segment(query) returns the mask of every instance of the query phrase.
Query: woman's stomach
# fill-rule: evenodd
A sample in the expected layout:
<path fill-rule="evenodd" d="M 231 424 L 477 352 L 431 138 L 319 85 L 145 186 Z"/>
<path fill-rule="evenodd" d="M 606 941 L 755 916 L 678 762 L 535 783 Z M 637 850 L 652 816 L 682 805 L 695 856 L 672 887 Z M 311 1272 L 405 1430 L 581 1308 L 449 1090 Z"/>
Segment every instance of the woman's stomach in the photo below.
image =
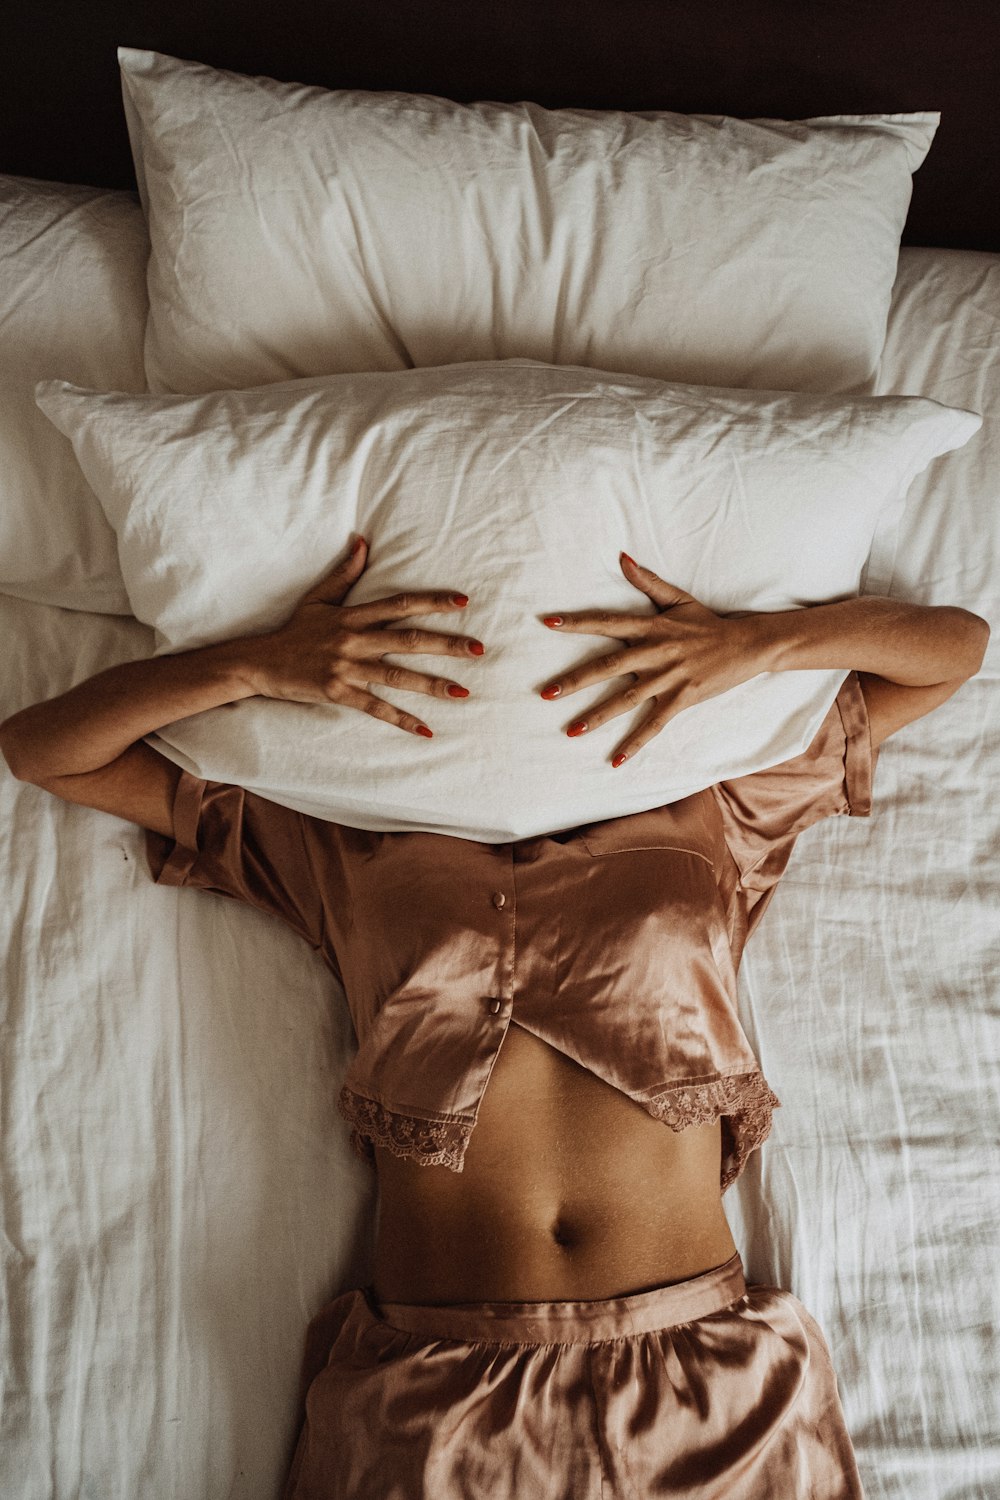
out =
<path fill-rule="evenodd" d="M 373 1288 L 379 1302 L 428 1303 L 591 1300 L 627 1295 L 692 1277 L 726 1261 L 736 1250 L 723 1209 L 720 1191 L 721 1122 L 717 1120 L 675 1133 L 626 1096 L 512 1022 L 490 1077 L 460 1173 L 395 1157 L 387 1149 L 375 1147 L 380 1196 Z"/>

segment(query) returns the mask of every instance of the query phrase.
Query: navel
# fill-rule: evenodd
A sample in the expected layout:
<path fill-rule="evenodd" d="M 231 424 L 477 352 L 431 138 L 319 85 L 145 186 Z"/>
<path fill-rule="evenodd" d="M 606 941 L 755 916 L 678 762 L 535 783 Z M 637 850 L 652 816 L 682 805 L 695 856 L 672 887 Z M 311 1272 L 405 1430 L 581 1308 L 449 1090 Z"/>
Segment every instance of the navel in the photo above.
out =
<path fill-rule="evenodd" d="M 579 1242 L 579 1235 L 565 1220 L 558 1218 L 553 1225 L 551 1231 L 554 1242 L 559 1245 L 566 1248 L 574 1248 Z"/>

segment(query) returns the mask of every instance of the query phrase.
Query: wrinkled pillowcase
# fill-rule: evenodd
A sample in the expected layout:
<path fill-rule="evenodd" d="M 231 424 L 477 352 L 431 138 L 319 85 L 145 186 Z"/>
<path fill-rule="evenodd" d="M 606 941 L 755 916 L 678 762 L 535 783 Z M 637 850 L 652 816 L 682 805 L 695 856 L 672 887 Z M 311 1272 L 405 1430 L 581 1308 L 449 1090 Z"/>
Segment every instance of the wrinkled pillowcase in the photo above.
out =
<path fill-rule="evenodd" d="M 143 213 L 134 194 L 0 175 L 0 327 L 0 590 L 33 601 L 98 612 L 129 614 L 130 606 L 118 562 L 115 534 L 81 473 L 69 442 L 38 412 L 34 388 L 40 379 L 61 376 L 91 387 L 137 392 L 146 390 L 142 353 L 148 306 L 144 281 L 149 248 Z"/>
<path fill-rule="evenodd" d="M 427 740 L 344 706 L 250 699 L 164 726 L 149 742 L 197 776 L 237 783 L 301 812 L 363 828 L 425 830 L 495 843 L 658 807 L 724 779 L 780 762 L 807 748 L 847 672 L 769 672 L 679 714 L 635 759 L 612 771 L 609 758 L 630 729 L 649 717 L 649 703 L 575 740 L 565 738 L 566 726 L 626 684 L 621 677 L 555 702 L 540 700 L 539 689 L 568 668 L 616 648 L 608 638 L 554 633 L 540 623 L 543 613 L 593 608 L 652 615 L 655 607 L 620 572 L 620 549 L 720 612 L 786 609 L 854 595 L 866 571 L 869 592 L 884 591 L 891 574 L 895 530 L 906 485 L 934 456 L 959 446 L 981 425 L 979 417 L 920 398 L 839 398 L 713 390 L 521 361 L 302 380 L 244 391 L 158 398 L 90 393 L 56 381 L 39 385 L 39 405 L 68 437 L 118 536 L 122 567 L 134 613 L 157 631 L 157 655 L 266 631 L 282 624 L 306 590 L 332 571 L 355 530 L 370 541 L 370 564 L 344 602 L 360 603 L 408 590 L 462 590 L 471 597 L 465 612 L 415 617 L 420 627 L 481 638 L 483 659 L 389 654 L 384 661 L 460 682 L 473 696 L 457 702 L 371 684 L 375 694 L 424 719 L 435 733 Z"/>
<path fill-rule="evenodd" d="M 226 72 L 152 52 L 123 48 L 118 53 L 132 150 L 151 237 L 146 369 L 151 391 L 207 392 L 336 371 L 384 370 L 516 356 L 716 385 L 833 392 L 859 389 L 873 377 L 880 354 L 913 175 L 933 141 L 938 114 L 840 116 L 795 122 L 540 107 L 532 103 L 460 103 L 423 95 L 326 90 Z"/>

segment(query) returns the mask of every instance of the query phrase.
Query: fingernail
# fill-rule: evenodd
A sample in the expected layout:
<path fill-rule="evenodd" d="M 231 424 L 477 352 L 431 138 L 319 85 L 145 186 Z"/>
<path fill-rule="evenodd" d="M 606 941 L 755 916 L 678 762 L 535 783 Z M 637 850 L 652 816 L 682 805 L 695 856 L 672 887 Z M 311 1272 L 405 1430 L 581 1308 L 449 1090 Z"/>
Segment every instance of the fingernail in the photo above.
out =
<path fill-rule="evenodd" d="M 365 546 L 365 539 L 359 535 L 354 542 L 351 548 L 351 556 L 354 557 L 364 544 Z"/>
<path fill-rule="evenodd" d="M 433 737 L 433 732 L 426 726 L 421 725 L 416 728 L 416 733 L 429 738 Z"/>
<path fill-rule="evenodd" d="M 622 551 L 620 555 L 622 559 L 632 566 L 637 568 L 639 566 L 632 557 L 623 551 Z"/>
<path fill-rule="evenodd" d="M 618 768 L 628 759 L 627 754 L 624 753 L 620 753 L 613 758 L 612 763 L 613 768 Z"/>
<path fill-rule="evenodd" d="M 586 731 L 587 727 L 586 721 L 578 721 L 570 726 L 566 733 L 570 736 L 574 737 Z"/>
<path fill-rule="evenodd" d="M 469 690 L 455 684 L 450 684 L 447 689 L 448 694 L 454 698 L 465 698 L 469 696 Z"/>
<path fill-rule="evenodd" d="M 541 691 L 540 696 L 545 699 L 555 699 L 561 692 L 561 686 L 558 684 L 552 684 Z"/>
<path fill-rule="evenodd" d="M 543 623 L 550 628 L 559 628 L 564 622 L 563 617 L 559 616 L 543 617 Z"/>
<path fill-rule="evenodd" d="M 463 607 L 467 605 L 469 601 L 468 595 L 460 594 L 452 595 L 452 601 L 455 605 Z"/>
<path fill-rule="evenodd" d="M 481 642 L 469 642 L 469 649 L 470 653 L 476 656 L 480 656 L 484 654 L 485 648 Z"/>

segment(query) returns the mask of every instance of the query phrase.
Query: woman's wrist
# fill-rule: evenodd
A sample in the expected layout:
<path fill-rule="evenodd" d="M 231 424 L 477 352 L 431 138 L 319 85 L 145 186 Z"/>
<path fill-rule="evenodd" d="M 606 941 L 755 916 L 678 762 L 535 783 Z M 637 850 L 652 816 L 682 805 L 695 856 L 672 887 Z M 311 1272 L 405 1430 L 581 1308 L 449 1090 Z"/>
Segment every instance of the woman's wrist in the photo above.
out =
<path fill-rule="evenodd" d="M 878 596 L 865 596 L 836 603 L 788 611 L 748 615 L 739 622 L 747 631 L 749 651 L 760 672 L 805 669 L 842 669 L 863 671 L 903 685 L 921 686 L 975 675 L 981 665 L 989 635 L 987 622 L 960 607 L 915 605 Z"/>

